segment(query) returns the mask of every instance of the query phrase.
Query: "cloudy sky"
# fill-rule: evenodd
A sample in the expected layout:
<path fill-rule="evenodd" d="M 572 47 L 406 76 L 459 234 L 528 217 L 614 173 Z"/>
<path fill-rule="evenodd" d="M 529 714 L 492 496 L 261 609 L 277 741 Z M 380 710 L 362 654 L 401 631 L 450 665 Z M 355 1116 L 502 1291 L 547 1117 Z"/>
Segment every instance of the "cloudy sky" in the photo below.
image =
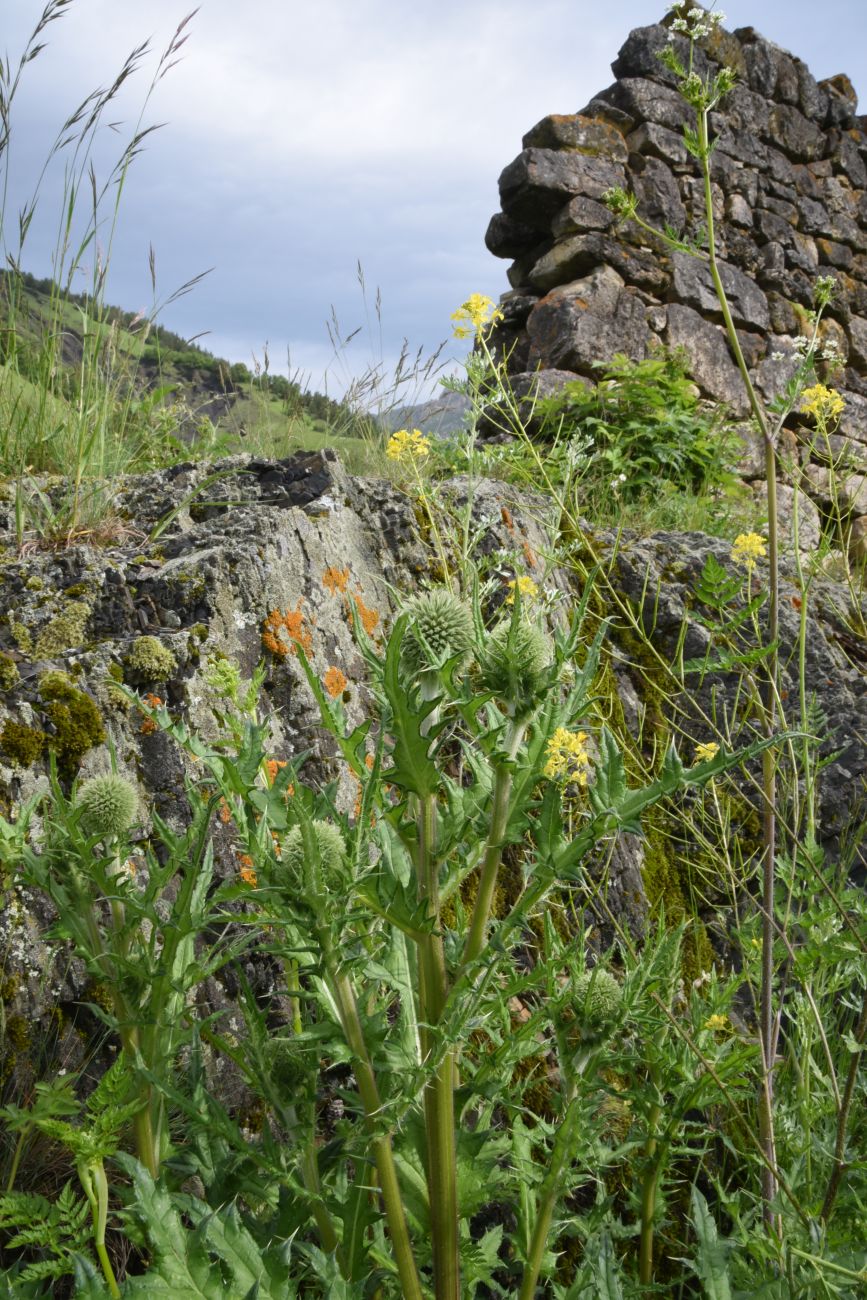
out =
<path fill-rule="evenodd" d="M 286 352 L 316 387 L 340 393 L 348 375 L 382 359 L 387 368 L 406 337 L 412 349 L 432 350 L 449 335 L 449 313 L 474 290 L 496 297 L 507 287 L 505 266 L 484 249 L 484 230 L 497 205 L 497 175 L 520 150 L 522 135 L 545 114 L 575 112 L 611 81 L 610 65 L 630 28 L 659 20 L 665 0 L 474 0 L 244 0 L 202 0 L 177 63 L 154 89 L 143 122 L 167 124 L 148 138 L 126 179 L 111 255 L 109 299 L 129 309 L 150 309 L 148 247 L 154 246 L 160 298 L 206 268 L 215 268 L 193 292 L 166 308 L 160 320 L 187 337 L 207 332 L 201 342 L 219 355 L 248 362 L 268 344 L 274 369 L 286 369 Z M 12 111 L 5 241 L 14 248 L 18 208 L 31 191 L 62 122 L 91 90 L 110 83 L 133 48 L 148 39 L 151 51 L 109 112 L 94 155 L 98 177 L 103 180 L 137 120 L 157 62 L 194 0 L 66 0 L 61 17 L 46 31 L 47 48 L 24 69 Z M 867 5 L 857 0 L 722 0 L 729 29 L 750 24 L 806 61 L 818 79 L 846 70 L 867 105 Z M 48 275 L 60 208 L 63 168 L 55 165 L 44 179 L 22 262 L 27 270 Z M 0 0 L 0 50 L 15 65 L 46 0 Z M 355 269 L 360 261 L 368 289 L 371 322 L 336 363 L 325 327 L 333 306 L 344 334 L 366 322 Z M 381 334 L 372 311 L 377 288 L 383 301 Z M 445 355 L 458 357 L 461 345 L 449 343 Z"/>

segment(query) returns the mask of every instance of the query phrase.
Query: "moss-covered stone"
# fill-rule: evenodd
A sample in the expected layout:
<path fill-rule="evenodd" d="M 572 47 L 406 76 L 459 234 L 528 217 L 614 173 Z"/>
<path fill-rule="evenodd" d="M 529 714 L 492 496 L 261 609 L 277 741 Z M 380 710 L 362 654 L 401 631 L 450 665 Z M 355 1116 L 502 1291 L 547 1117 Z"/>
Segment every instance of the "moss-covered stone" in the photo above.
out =
<path fill-rule="evenodd" d="M 19 679 L 19 674 L 17 666 L 14 660 L 7 654 L 0 652 L 0 690 L 5 692 L 11 690 L 17 683 Z"/>
<path fill-rule="evenodd" d="M 38 632 L 32 646 L 32 656 L 36 659 L 54 659 L 69 649 L 80 646 L 84 640 L 86 625 L 91 613 L 90 606 L 83 602 L 71 602 Z"/>
<path fill-rule="evenodd" d="M 153 636 L 143 636 L 136 639 L 125 659 L 126 666 L 132 675 L 140 680 L 161 682 L 170 678 L 177 668 L 177 660 L 170 649 Z"/>
<path fill-rule="evenodd" d="M 74 687 L 69 677 L 62 672 L 49 672 L 39 680 L 39 694 L 45 705 L 46 716 L 53 725 L 54 733 L 47 738 L 48 747 L 56 754 L 59 769 L 64 776 L 71 776 L 76 772 L 85 753 L 105 740 L 105 732 L 99 708 L 91 697 Z"/>
<path fill-rule="evenodd" d="M 23 768 L 31 766 L 40 759 L 45 749 L 48 738 L 44 732 L 7 718 L 0 734 L 0 751 L 14 764 Z"/>
<path fill-rule="evenodd" d="M 42 590 L 44 585 L 43 580 L 37 576 L 32 576 L 27 580 L 26 585 L 27 590 L 36 591 Z"/>

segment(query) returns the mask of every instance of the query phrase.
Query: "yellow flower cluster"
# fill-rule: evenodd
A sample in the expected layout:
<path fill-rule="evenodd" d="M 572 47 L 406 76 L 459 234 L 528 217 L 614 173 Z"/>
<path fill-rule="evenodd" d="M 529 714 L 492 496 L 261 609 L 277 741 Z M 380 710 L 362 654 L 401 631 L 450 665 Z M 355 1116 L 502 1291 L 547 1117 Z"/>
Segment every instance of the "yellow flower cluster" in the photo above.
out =
<path fill-rule="evenodd" d="M 411 462 L 425 459 L 430 453 L 430 441 L 419 429 L 410 430 L 402 429 L 395 432 L 391 437 L 386 448 L 386 455 L 390 460 Z"/>
<path fill-rule="evenodd" d="M 473 336 L 480 337 L 485 327 L 505 318 L 503 313 L 489 297 L 475 292 L 449 318 L 454 322 L 453 337 L 461 340 Z"/>
<path fill-rule="evenodd" d="M 811 416 L 821 423 L 827 423 L 833 420 L 837 420 L 845 408 L 845 403 L 840 393 L 833 389 L 828 388 L 823 384 L 819 383 L 804 390 L 800 408 L 801 412 Z"/>
<path fill-rule="evenodd" d="M 744 566 L 750 572 L 755 566 L 757 559 L 762 558 L 766 555 L 765 539 L 755 533 L 739 534 L 732 545 L 731 558 L 734 563 Z"/>
<path fill-rule="evenodd" d="M 586 746 L 589 735 L 583 731 L 571 732 L 564 728 L 557 728 L 547 746 L 547 760 L 543 774 L 550 779 L 586 787 L 590 763 L 590 758 Z"/>
<path fill-rule="evenodd" d="M 714 758 L 719 751 L 719 746 L 716 742 L 698 743 L 695 749 L 695 762 L 701 762 L 708 761 Z"/>
<path fill-rule="evenodd" d="M 506 605 L 514 605 L 515 593 L 516 588 L 523 602 L 531 602 L 538 597 L 539 591 L 537 584 L 527 576 L 521 576 L 514 580 L 510 580 L 508 584 L 509 594 L 506 599 Z"/>
<path fill-rule="evenodd" d="M 727 1016 L 716 1013 L 711 1015 L 705 1023 L 703 1028 L 715 1031 L 723 1030 L 728 1027 L 729 1021 Z"/>

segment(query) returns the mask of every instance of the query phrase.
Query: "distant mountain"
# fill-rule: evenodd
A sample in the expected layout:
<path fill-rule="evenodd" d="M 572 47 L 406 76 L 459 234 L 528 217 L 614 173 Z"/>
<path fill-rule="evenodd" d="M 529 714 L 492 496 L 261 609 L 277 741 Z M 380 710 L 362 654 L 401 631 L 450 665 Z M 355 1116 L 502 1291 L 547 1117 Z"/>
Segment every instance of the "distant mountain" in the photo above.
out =
<path fill-rule="evenodd" d="M 441 437 L 457 432 L 465 427 L 465 418 L 470 408 L 470 401 L 466 395 L 443 389 L 437 396 L 419 404 L 395 408 L 382 417 L 382 421 L 390 432 L 403 427 L 417 429 L 424 433 Z"/>

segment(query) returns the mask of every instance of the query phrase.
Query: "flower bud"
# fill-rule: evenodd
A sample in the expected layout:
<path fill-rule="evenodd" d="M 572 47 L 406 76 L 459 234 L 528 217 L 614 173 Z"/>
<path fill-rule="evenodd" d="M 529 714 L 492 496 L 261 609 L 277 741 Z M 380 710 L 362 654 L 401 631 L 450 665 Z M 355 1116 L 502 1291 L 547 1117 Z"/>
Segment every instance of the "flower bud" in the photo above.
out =
<path fill-rule="evenodd" d="M 447 588 L 440 588 L 412 597 L 406 602 L 403 612 L 410 614 L 402 647 L 402 659 L 411 673 L 436 668 L 459 655 L 463 664 L 469 656 L 474 643 L 474 628 L 471 610 Z"/>
<path fill-rule="evenodd" d="M 81 819 L 85 829 L 92 833 L 97 833 L 106 838 L 122 836 L 132 825 L 138 812 L 138 798 L 135 788 L 126 778 L 115 774 L 107 774 L 92 778 L 84 782 L 77 792 L 76 805 L 81 811 Z"/>
<path fill-rule="evenodd" d="M 582 1041 L 586 1043 L 603 1041 L 619 1016 L 623 1003 L 622 991 L 616 979 L 606 970 L 597 967 L 578 976 L 574 983 L 574 993 L 573 1010 L 576 1022 L 575 1027 Z"/>
<path fill-rule="evenodd" d="M 550 639 L 539 627 L 522 619 L 513 625 L 512 620 L 501 622 L 490 635 L 480 656 L 481 680 L 484 688 L 513 707 L 517 714 L 529 712 L 535 707 L 545 686 L 552 656 Z"/>
<path fill-rule="evenodd" d="M 322 882 L 327 888 L 342 889 L 346 884 L 346 850 L 343 837 L 338 827 L 328 821 L 314 820 L 311 825 L 318 856 Z M 295 824 L 286 834 L 282 846 L 281 864 L 296 883 L 304 881 L 305 850 L 301 827 Z"/>

